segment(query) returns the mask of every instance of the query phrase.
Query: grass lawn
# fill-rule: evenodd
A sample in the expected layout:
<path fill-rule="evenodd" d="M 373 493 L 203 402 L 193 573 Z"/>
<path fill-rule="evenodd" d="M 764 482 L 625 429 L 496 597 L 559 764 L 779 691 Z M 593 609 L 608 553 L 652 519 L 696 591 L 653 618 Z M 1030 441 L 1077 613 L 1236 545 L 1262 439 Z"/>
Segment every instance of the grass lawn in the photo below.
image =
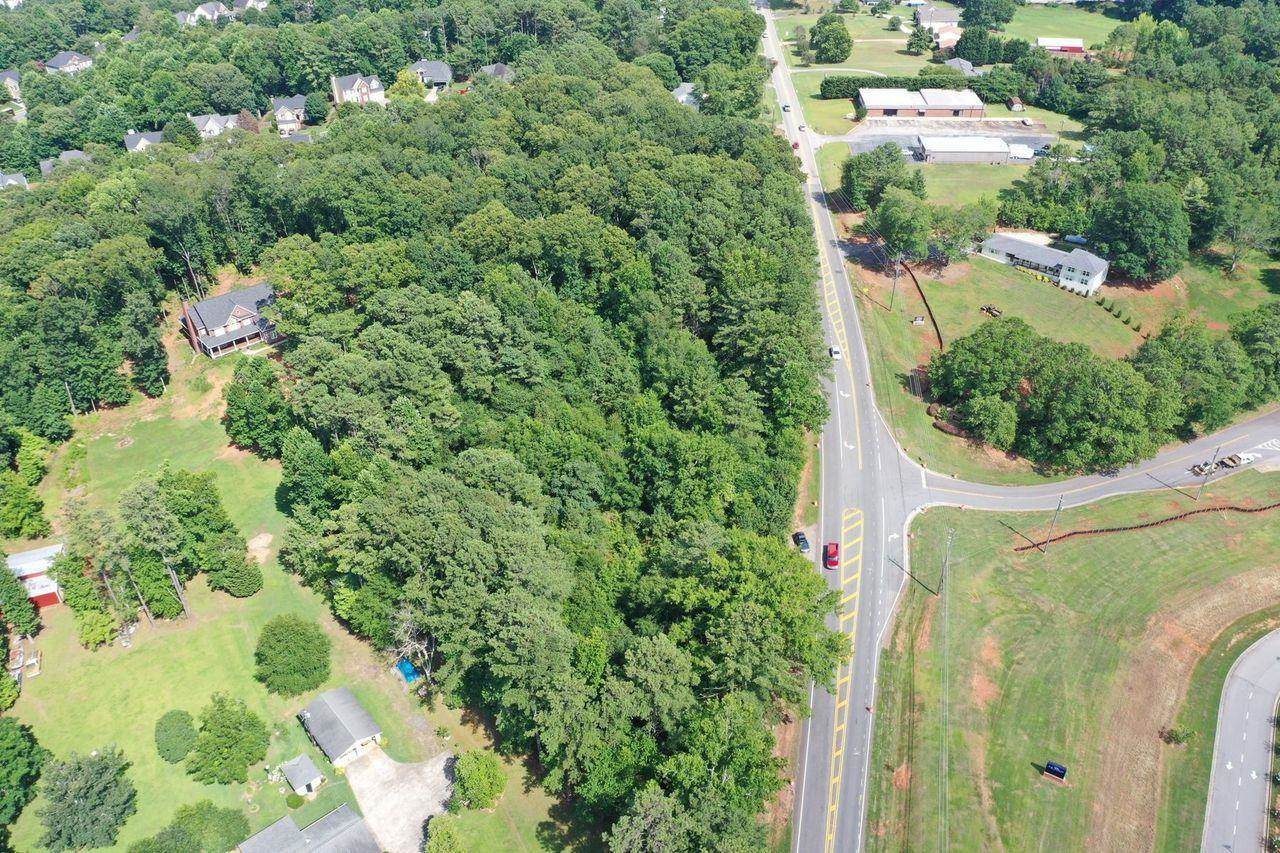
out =
<path fill-rule="evenodd" d="M 825 189 L 830 193 L 838 190 L 841 180 L 841 171 L 843 163 L 850 155 L 850 150 L 847 144 L 840 142 L 833 142 L 822 146 L 817 151 L 815 156 L 818 164 L 819 176 Z"/>
<path fill-rule="evenodd" d="M 1017 179 L 1023 176 L 1029 167 L 1018 164 L 999 165 L 981 164 L 921 164 L 930 202 L 948 205 L 961 205 L 976 202 L 985 198 L 998 205 L 997 195 L 998 191 L 1009 186 Z"/>
<path fill-rule="evenodd" d="M 262 624 L 278 613 L 297 613 L 322 623 L 334 642 L 332 674 L 326 686 L 349 685 L 383 728 L 386 751 L 399 761 L 422 761 L 448 747 L 433 734 L 435 726 L 445 726 L 455 743 L 469 748 L 487 742 L 483 729 L 457 712 L 426 711 L 404 688 L 380 654 L 336 624 L 323 600 L 281 569 L 276 559 L 285 519 L 274 504 L 280 466 L 230 448 L 219 421 L 221 387 L 230 376 L 235 358 L 191 361 L 189 350 L 169 341 L 174 376 L 164 397 L 75 419 L 76 436 L 59 451 L 41 489 L 47 505 L 56 509 L 72 490 L 94 505 L 112 507 L 123 488 L 164 462 L 214 474 L 221 498 L 256 556 L 264 559 L 264 590 L 245 600 L 210 591 L 199 577 L 188 587 L 194 618 L 139 626 L 129 649 L 117 645 L 92 653 L 76 643 L 72 615 L 67 608 L 49 608 L 37 644 L 43 655 L 43 674 L 28 681 L 12 714 L 33 727 L 39 741 L 59 757 L 112 744 L 122 747 L 132 764 L 129 775 L 138 789 L 138 810 L 119 835 L 121 849 L 167 825 L 177 806 L 207 798 L 219 805 L 244 809 L 254 832 L 286 813 L 284 794 L 265 781 L 265 767 L 254 768 L 246 785 L 210 786 L 192 781 L 179 766 L 165 763 L 155 753 L 154 722 L 168 710 L 179 707 L 197 715 L 214 692 L 225 691 L 242 698 L 274 728 L 268 763 L 274 765 L 307 750 L 324 770 L 324 757 L 311 746 L 293 716 L 314 694 L 287 699 L 269 694 L 253 677 L 253 649 Z M 545 836 L 553 849 L 570 833 L 551 812 L 556 802 L 519 768 L 512 768 L 512 782 L 495 810 L 463 819 L 467 828 L 488 823 L 498 829 L 468 834 L 469 851 L 539 849 L 537 839 Z M 329 780 L 317 799 L 298 810 L 297 819 L 305 825 L 343 802 L 358 805 L 338 773 L 327 773 Z M 12 829 L 15 850 L 38 850 L 40 799 L 35 800 Z"/>
<path fill-rule="evenodd" d="M 1187 289 L 1191 308 L 1212 324 L 1223 327 L 1229 324 L 1232 315 L 1280 297 L 1280 262 L 1260 253 L 1251 253 L 1234 273 L 1227 273 L 1225 261 L 1215 256 L 1196 256 L 1180 271 L 1180 277 Z"/>
<path fill-rule="evenodd" d="M 891 301 L 891 282 L 880 274 L 854 265 L 852 278 L 871 291 L 858 301 L 868 343 L 877 400 L 889 424 L 909 454 L 937 471 L 979 481 L 1012 484 L 1047 481 L 1027 463 L 934 430 L 922 399 L 914 392 L 913 371 L 926 364 L 936 346 L 930 325 L 912 326 L 911 318 L 927 313 L 909 278 L 903 277 Z M 986 318 L 979 308 L 992 303 L 1008 316 L 1019 316 L 1041 333 L 1058 340 L 1084 343 L 1105 354 L 1116 355 L 1131 351 L 1140 341 L 1139 336 L 1093 302 L 1039 281 L 1011 268 L 976 257 L 969 262 L 955 265 L 933 279 L 927 270 L 916 270 L 945 340 L 950 342 L 972 330 Z"/>
<path fill-rule="evenodd" d="M 855 107 L 851 100 L 845 99 L 823 100 L 818 95 L 823 75 L 819 74 L 795 74 L 792 79 L 800 103 L 805 122 L 817 132 L 828 135 L 844 134 L 853 128 L 853 122 L 845 117 L 854 114 Z"/>
<path fill-rule="evenodd" d="M 1024 39 L 1034 45 L 1038 37 L 1073 37 L 1083 39 L 1086 47 L 1102 43 L 1113 29 L 1123 23 L 1120 19 L 1072 5 L 1051 6 L 1047 5 L 1020 5 L 1011 21 L 1004 29 L 1004 36 Z"/>
<path fill-rule="evenodd" d="M 850 59 L 838 67 L 852 67 L 874 71 L 889 75 L 914 75 L 928 64 L 929 54 L 915 56 L 906 51 L 906 37 L 901 40 L 885 41 L 866 41 L 854 43 Z M 886 34 L 890 39 L 892 34 Z"/>
<path fill-rule="evenodd" d="M 1158 729 L 1176 722 L 1191 684 L 1200 726 L 1225 662 L 1212 641 L 1239 619 L 1274 598 L 1280 583 L 1280 528 L 1274 517 L 1210 514 L 1160 528 L 1059 542 L 1047 554 L 1011 552 L 1027 536 L 1044 535 L 1053 513 L 999 514 L 936 508 L 919 517 L 912 529 L 912 571 L 921 583 L 909 583 L 880 673 L 866 837 L 871 850 L 936 849 L 942 832 L 953 849 L 1144 849 L 1154 844 L 1161 777 L 1168 785 L 1195 779 L 1201 808 L 1205 781 L 1201 770 L 1162 777 L 1160 767 L 1190 754 L 1158 742 Z M 1190 500 L 1172 491 L 1121 498 L 1062 513 L 1058 530 L 1159 518 L 1189 508 Z M 1247 472 L 1215 485 L 1205 500 L 1264 503 L 1280 500 L 1280 475 Z M 1071 772 L 1066 785 L 1044 781 L 1037 770 L 1047 758 L 1063 762 Z M 922 587 L 936 588 L 951 529 L 951 559 L 941 599 Z M 1198 831 L 1169 838 L 1167 849 L 1194 849 Z M 1207 650 L 1210 663 L 1193 677 L 1196 663 Z M 1212 729 L 1197 731 L 1197 739 L 1212 741 Z M 947 691 L 941 689 L 944 661 L 949 671 Z M 944 694 L 949 725 L 942 729 Z"/>
<path fill-rule="evenodd" d="M 1044 122 L 1049 131 L 1056 134 L 1068 145 L 1084 142 L 1083 124 L 1071 117 L 1034 106 L 1026 106 L 1022 112 L 1012 112 L 1004 103 L 988 103 L 986 107 L 986 116 L 992 118 L 1031 118 Z"/>

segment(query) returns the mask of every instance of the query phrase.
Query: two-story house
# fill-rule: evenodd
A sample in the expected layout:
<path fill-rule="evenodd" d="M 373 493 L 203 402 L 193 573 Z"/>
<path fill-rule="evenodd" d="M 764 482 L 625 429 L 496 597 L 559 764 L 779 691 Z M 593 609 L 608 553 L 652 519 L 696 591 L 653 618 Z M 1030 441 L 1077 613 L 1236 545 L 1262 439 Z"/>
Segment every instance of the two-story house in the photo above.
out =
<path fill-rule="evenodd" d="M 196 115 L 187 114 L 188 118 L 193 122 L 203 139 L 214 138 L 229 130 L 238 127 L 238 115 L 220 115 L 216 114 Z"/>
<path fill-rule="evenodd" d="M 60 51 L 45 62 L 45 69 L 47 73 L 63 73 L 71 75 L 79 73 L 92 67 L 94 61 L 89 57 L 74 51 Z"/>
<path fill-rule="evenodd" d="M 376 75 L 364 76 L 357 73 L 340 77 L 331 77 L 332 94 L 335 105 L 353 103 L 361 105 L 374 104 L 386 105 L 387 101 L 383 84 Z"/>
<path fill-rule="evenodd" d="M 271 104 L 272 112 L 280 137 L 287 137 L 301 129 L 304 124 L 306 115 L 305 111 L 306 99 L 304 95 L 295 95 L 283 98 L 271 98 Z"/>
<path fill-rule="evenodd" d="M 270 284 L 261 283 L 193 303 L 184 300 L 182 306 L 183 327 L 191 344 L 196 351 L 216 358 L 259 341 L 272 343 L 279 339 L 274 327 L 261 313 L 262 309 L 274 302 L 274 294 Z"/>

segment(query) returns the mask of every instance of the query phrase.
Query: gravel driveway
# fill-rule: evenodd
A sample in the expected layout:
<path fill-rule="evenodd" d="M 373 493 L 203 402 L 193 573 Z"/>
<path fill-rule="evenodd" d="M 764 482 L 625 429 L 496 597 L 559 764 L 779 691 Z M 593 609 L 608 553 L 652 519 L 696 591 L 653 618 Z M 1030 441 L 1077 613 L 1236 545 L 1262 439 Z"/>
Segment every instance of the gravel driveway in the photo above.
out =
<path fill-rule="evenodd" d="M 357 799 L 368 826 L 383 849 L 392 853 L 419 853 L 423 843 L 423 826 L 429 817 L 443 812 L 450 794 L 451 784 L 446 775 L 446 767 L 452 756 L 446 752 L 425 763 L 400 763 L 393 760 L 380 748 L 376 748 L 346 765 L 346 778 Z"/>

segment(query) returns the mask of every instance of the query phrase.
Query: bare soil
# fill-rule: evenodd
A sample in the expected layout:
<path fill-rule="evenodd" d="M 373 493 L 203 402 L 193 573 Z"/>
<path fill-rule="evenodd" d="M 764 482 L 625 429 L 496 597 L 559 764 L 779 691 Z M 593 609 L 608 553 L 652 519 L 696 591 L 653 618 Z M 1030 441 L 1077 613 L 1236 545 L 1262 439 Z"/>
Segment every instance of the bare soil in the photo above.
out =
<path fill-rule="evenodd" d="M 1275 600 L 1280 594 L 1280 566 L 1273 566 L 1237 576 L 1213 588 L 1187 594 L 1174 601 L 1150 620 L 1127 669 L 1119 675 L 1110 705 L 1115 709 L 1104 730 L 1110 735 L 1100 750 L 1099 782 L 1091 814 L 1087 850 L 1148 850 L 1154 847 L 1165 751 L 1158 732 L 1173 723 L 1185 699 L 1193 669 L 1215 637 L 1234 621 L 1258 609 L 1260 601 Z"/>

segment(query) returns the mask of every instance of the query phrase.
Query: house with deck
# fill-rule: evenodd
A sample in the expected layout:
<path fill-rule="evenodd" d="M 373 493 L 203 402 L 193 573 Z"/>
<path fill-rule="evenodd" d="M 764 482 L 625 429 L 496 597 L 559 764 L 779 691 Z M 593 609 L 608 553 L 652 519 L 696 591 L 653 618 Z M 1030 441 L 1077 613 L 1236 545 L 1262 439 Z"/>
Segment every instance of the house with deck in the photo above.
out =
<path fill-rule="evenodd" d="M 262 315 L 262 310 L 274 301 L 274 294 L 270 284 L 260 283 L 192 303 L 184 299 L 182 305 L 182 324 L 193 349 L 214 359 L 261 341 L 272 343 L 279 339 L 273 324 Z"/>
<path fill-rule="evenodd" d="M 62 73 L 72 75 L 79 73 L 92 67 L 93 59 L 75 51 L 60 51 L 44 63 L 46 73 Z"/>
<path fill-rule="evenodd" d="M 1105 281 L 1110 266 L 1106 260 L 1078 247 L 1069 252 L 1006 234 L 994 234 L 983 242 L 980 248 L 980 255 L 996 261 L 1025 269 L 1049 279 L 1064 289 L 1085 297 L 1093 297 Z"/>
<path fill-rule="evenodd" d="M 303 128 L 306 116 L 306 96 L 298 94 L 282 98 L 271 98 L 272 113 L 280 137 L 288 137 Z"/>
<path fill-rule="evenodd" d="M 203 139 L 214 138 L 229 130 L 238 127 L 238 115 L 220 115 L 216 114 L 192 115 L 188 113 L 187 117 L 193 122 Z"/>

